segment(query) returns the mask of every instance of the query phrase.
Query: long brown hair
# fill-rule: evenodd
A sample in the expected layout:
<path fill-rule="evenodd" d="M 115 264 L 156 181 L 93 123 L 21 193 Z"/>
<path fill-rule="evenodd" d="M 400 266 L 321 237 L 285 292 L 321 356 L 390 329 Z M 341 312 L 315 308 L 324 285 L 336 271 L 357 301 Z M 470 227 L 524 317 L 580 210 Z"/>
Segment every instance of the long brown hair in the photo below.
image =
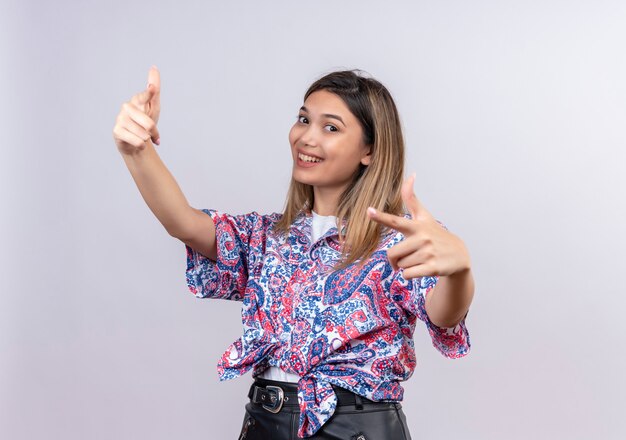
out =
<path fill-rule="evenodd" d="M 359 121 L 363 130 L 364 143 L 371 146 L 371 160 L 368 166 L 361 164 L 352 181 L 341 196 L 336 214 L 339 239 L 342 244 L 342 259 L 333 270 L 340 270 L 359 260 L 361 265 L 369 258 L 379 245 L 383 228 L 367 216 L 366 210 L 370 205 L 380 211 L 401 215 L 403 207 L 400 190 L 404 172 L 404 140 L 399 115 L 395 104 L 388 90 L 378 80 L 366 76 L 358 69 L 331 72 L 318 79 L 309 87 L 304 96 L 304 102 L 314 91 L 325 90 L 335 94 L 341 98 Z M 282 218 L 274 225 L 277 231 L 286 233 L 300 210 L 311 210 L 314 205 L 314 194 L 312 186 L 298 182 L 292 177 Z M 347 220 L 345 237 L 342 233 L 341 225 L 343 220 Z"/>

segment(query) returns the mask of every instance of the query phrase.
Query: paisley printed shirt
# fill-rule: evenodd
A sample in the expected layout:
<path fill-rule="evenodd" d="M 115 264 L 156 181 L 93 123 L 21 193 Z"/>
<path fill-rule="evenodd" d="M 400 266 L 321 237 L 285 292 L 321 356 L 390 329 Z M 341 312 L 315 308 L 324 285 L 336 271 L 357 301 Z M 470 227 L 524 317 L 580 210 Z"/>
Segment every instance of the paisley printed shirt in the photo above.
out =
<path fill-rule="evenodd" d="M 467 315 L 453 328 L 438 327 L 430 321 L 425 309 L 425 298 L 436 284 L 438 277 L 403 278 L 401 269 L 393 271 L 385 251 L 404 238 L 400 232 L 389 230 L 382 236 L 377 249 L 360 269 L 355 263 L 340 271 L 333 271 L 331 266 L 342 257 L 337 227 L 332 227 L 315 242 L 311 242 L 312 212 L 300 211 L 286 235 L 278 234 L 272 226 L 282 217 L 281 213 L 262 215 L 255 211 L 240 215 L 231 215 L 212 209 L 201 209 L 213 219 L 216 228 L 217 260 L 211 260 L 185 244 L 187 261 L 186 276 L 188 288 L 196 297 L 242 301 L 243 335 L 230 345 L 220 359 L 217 367 L 220 380 L 233 379 L 251 370 L 254 378 L 271 366 L 299 376 L 298 395 L 300 410 L 298 433 L 299 437 L 309 437 L 315 434 L 334 413 L 338 402 L 331 383 L 374 401 L 402 401 L 404 388 L 399 384 L 411 376 L 416 366 L 413 335 L 418 319 L 424 322 L 436 349 L 447 358 L 461 358 L 470 351 L 470 338 L 465 322 Z"/>

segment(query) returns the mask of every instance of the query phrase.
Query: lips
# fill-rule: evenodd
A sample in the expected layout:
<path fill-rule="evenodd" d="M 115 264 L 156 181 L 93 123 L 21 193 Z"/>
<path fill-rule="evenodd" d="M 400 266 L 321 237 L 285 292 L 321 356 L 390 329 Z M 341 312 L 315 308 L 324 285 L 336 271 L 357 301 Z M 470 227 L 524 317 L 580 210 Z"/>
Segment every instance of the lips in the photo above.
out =
<path fill-rule="evenodd" d="M 300 168 L 309 168 L 314 167 L 324 162 L 324 159 L 320 158 L 316 156 L 309 156 L 308 154 L 298 153 L 296 160 L 296 165 Z"/>
<path fill-rule="evenodd" d="M 305 151 L 299 150 L 297 150 L 298 155 L 303 154 L 303 155 L 312 157 L 318 159 L 322 160 L 325 158 L 320 157 Z"/>
<path fill-rule="evenodd" d="M 318 164 L 322 162 L 324 160 L 304 155 L 299 153 L 298 157 L 298 161 L 303 163 L 312 164 Z"/>

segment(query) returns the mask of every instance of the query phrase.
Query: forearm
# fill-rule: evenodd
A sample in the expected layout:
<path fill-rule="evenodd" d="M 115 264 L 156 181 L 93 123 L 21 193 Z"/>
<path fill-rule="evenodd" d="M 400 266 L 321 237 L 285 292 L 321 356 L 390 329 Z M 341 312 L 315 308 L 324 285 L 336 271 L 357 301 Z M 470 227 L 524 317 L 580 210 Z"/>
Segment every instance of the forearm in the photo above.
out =
<path fill-rule="evenodd" d="M 133 154 L 121 154 L 145 202 L 170 235 L 177 236 L 190 228 L 195 214 L 174 178 L 160 158 L 151 141 L 149 139 L 145 148 Z"/>
<path fill-rule="evenodd" d="M 473 298 L 475 286 L 471 268 L 448 276 L 440 276 L 438 281 L 432 291 L 427 294 L 425 305 L 429 319 L 436 325 L 440 327 L 452 327 L 459 323 L 465 315 L 469 308 Z"/>

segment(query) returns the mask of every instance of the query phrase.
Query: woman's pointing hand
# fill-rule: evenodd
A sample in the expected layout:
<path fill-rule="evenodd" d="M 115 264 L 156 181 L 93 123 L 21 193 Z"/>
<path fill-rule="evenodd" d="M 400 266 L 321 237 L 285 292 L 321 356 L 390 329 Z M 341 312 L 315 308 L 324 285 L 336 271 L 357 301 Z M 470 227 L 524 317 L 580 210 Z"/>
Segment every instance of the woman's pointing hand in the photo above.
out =
<path fill-rule="evenodd" d="M 116 119 L 116 123 L 113 130 L 113 136 L 117 146 L 121 153 L 126 154 L 131 154 L 146 147 L 146 142 L 150 139 L 158 145 L 160 142 L 160 135 L 156 125 L 160 114 L 160 77 L 159 72 L 156 66 L 152 66 L 149 72 L 147 86 L 145 90 L 136 94 L 128 101 L 123 103 Z"/>
<path fill-rule="evenodd" d="M 415 173 L 402 184 L 402 198 L 412 218 L 407 218 L 377 211 L 370 207 L 367 212 L 370 219 L 404 234 L 404 239 L 387 250 L 387 256 L 394 270 L 403 269 L 403 277 L 407 279 L 425 276 L 445 276 L 470 269 L 470 259 L 466 246 L 460 238 L 446 230 L 426 209 L 416 197 L 413 190 Z"/>

